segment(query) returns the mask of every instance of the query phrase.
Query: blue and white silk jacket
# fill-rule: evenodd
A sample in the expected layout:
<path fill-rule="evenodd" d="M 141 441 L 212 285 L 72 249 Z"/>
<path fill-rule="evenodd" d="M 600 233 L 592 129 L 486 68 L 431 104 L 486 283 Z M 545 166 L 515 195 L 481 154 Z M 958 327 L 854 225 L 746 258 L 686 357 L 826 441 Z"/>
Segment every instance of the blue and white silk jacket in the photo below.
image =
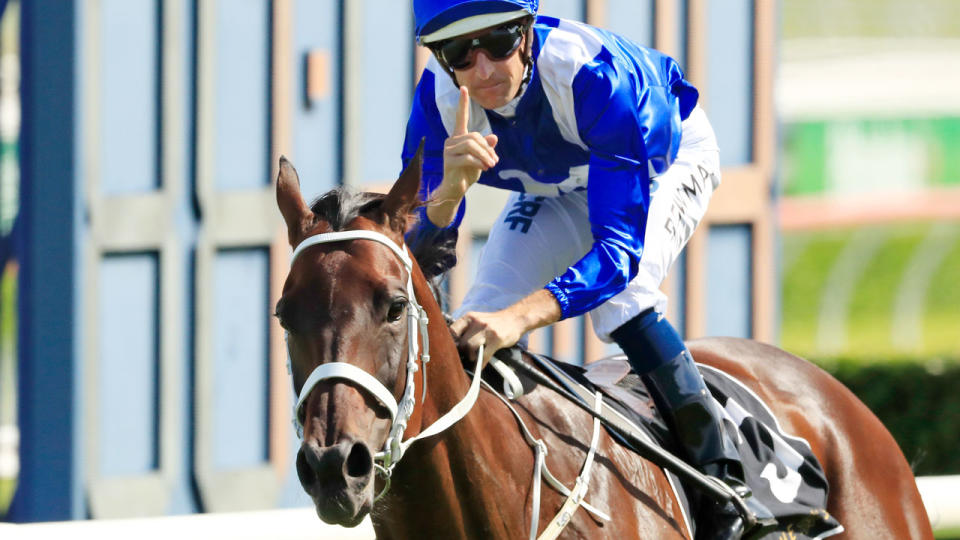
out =
<path fill-rule="evenodd" d="M 479 176 L 482 184 L 536 195 L 561 196 L 572 191 L 586 190 L 593 243 L 591 249 L 565 272 L 545 286 L 558 299 L 564 319 L 587 312 L 624 289 L 637 273 L 643 246 L 651 178 L 663 173 L 676 159 L 681 137 L 681 123 L 697 105 L 698 93 L 672 58 L 612 33 L 577 22 L 540 16 L 533 28 L 532 56 L 534 65 L 530 81 L 519 96 L 498 110 L 485 110 L 472 102 L 469 130 L 498 136 L 498 165 Z M 425 201 L 443 178 L 443 143 L 454 128 L 459 92 L 451 78 L 432 57 L 416 89 L 402 156 L 404 167 L 414 155 L 421 140 L 425 138 L 422 196 Z M 462 204 L 451 227 L 459 226 L 465 208 Z M 435 227 L 422 214 L 418 228 Z"/>

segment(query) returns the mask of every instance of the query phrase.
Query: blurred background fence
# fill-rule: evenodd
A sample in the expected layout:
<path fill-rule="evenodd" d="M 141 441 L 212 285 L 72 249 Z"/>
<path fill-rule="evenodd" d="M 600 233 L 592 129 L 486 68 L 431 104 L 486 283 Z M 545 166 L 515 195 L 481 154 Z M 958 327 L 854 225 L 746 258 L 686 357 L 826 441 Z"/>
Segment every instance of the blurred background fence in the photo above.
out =
<path fill-rule="evenodd" d="M 864 400 L 894 434 L 918 475 L 957 474 L 960 467 L 954 448 L 960 433 L 960 400 L 956 391 L 960 365 L 960 150 L 960 3 L 938 0 L 915 3 L 888 1 L 784 2 L 778 104 L 782 124 L 781 225 L 781 345 L 826 367 Z"/>

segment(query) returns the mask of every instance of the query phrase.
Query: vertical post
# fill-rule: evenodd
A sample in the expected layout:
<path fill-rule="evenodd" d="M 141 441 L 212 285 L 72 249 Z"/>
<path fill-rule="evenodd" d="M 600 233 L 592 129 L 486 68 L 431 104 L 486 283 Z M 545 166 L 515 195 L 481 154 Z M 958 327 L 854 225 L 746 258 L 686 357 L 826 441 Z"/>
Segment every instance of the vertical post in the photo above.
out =
<path fill-rule="evenodd" d="M 585 13 L 586 22 L 591 25 L 603 28 L 607 27 L 608 23 L 608 18 L 609 8 L 607 0 L 586 0 Z"/>
<path fill-rule="evenodd" d="M 22 119 L 20 154 L 22 181 L 19 240 L 21 265 L 19 287 L 18 418 L 21 435 L 21 465 L 18 486 L 8 518 L 14 521 L 34 521 L 76 519 L 84 516 L 80 470 L 80 401 L 77 395 L 81 380 L 79 371 L 77 299 L 78 265 L 78 241 L 81 219 L 75 130 L 77 119 L 77 75 L 75 69 L 78 53 L 76 39 L 79 6 L 72 0 L 33 0 L 21 3 Z"/>
<path fill-rule="evenodd" d="M 342 89 L 341 100 L 341 141 L 342 148 L 341 161 L 342 165 L 340 182 L 347 186 L 356 186 L 363 182 L 363 94 L 364 74 L 363 70 L 364 50 L 363 30 L 364 20 L 364 3 L 356 1 L 342 3 L 341 10 L 342 23 L 341 28 L 341 85 Z"/>
<path fill-rule="evenodd" d="M 772 186 L 776 167 L 776 147 L 777 133 L 773 83 L 777 37 L 777 3 L 769 0 L 760 0 L 755 3 L 754 26 L 754 86 L 755 90 L 753 138 L 755 160 L 759 165 L 761 177 L 759 188 L 764 195 L 762 208 L 754 223 L 753 298 L 753 339 L 775 344 L 778 338 L 779 292 L 777 285 L 777 270 L 774 251 L 778 233 L 775 224 L 773 210 L 775 191 Z"/>

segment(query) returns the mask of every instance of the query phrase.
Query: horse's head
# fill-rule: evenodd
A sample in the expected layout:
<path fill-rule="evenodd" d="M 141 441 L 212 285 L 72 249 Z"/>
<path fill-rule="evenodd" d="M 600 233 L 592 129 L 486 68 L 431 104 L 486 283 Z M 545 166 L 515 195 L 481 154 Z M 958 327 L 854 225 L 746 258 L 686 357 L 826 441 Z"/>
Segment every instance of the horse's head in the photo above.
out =
<path fill-rule="evenodd" d="M 402 245 L 408 216 L 417 204 L 421 170 L 420 152 L 387 195 L 353 194 L 337 189 L 323 196 L 310 207 L 303 201 L 295 169 L 282 158 L 277 185 L 277 203 L 286 223 L 290 245 L 295 248 L 292 265 L 275 312 L 286 332 L 294 389 L 299 397 L 294 418 L 303 440 L 295 463 L 301 484 L 314 501 L 321 520 L 350 527 L 360 522 L 373 506 L 374 455 L 385 446 L 400 397 L 407 387 L 407 361 L 417 355 L 417 322 L 419 307 L 414 301 L 411 280 L 412 265 Z"/>

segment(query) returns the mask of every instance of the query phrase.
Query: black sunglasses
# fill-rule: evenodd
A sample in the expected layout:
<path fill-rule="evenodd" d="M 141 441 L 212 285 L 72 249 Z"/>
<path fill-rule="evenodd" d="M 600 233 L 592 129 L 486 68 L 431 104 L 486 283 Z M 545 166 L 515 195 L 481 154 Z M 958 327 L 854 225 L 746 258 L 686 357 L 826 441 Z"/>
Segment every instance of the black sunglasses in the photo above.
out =
<path fill-rule="evenodd" d="M 492 60 L 501 60 L 507 58 L 519 47 L 526 28 L 525 24 L 517 22 L 504 25 L 496 28 L 482 35 L 469 38 L 454 38 L 440 42 L 432 48 L 439 59 L 453 69 L 460 70 L 468 69 L 473 65 L 477 50 L 485 50 Z"/>

